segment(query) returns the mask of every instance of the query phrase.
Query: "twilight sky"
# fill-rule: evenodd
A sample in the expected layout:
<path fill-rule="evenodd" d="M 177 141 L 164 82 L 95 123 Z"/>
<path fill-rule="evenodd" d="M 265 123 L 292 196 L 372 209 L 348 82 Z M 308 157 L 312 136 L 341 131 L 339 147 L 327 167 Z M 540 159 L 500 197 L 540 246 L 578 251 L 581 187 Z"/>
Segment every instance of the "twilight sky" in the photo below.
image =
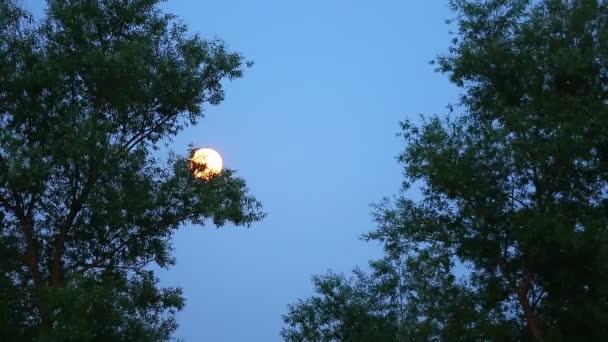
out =
<path fill-rule="evenodd" d="M 226 101 L 218 107 L 207 107 L 207 116 L 198 125 L 183 132 L 172 143 L 172 150 L 186 154 L 188 143 L 211 146 L 222 154 L 225 165 L 247 180 L 253 194 L 263 202 L 267 218 L 247 229 L 238 227 L 184 227 L 175 235 L 174 246 L 177 263 L 172 269 L 158 272 L 162 284 L 183 287 L 187 307 L 177 315 L 180 326 L 175 336 L 189 341 L 280 341 L 279 333 L 287 304 L 312 294 L 311 276 L 330 270 L 346 272 L 378 255 L 378 247 L 360 242 L 358 236 L 373 228 L 369 204 L 396 193 L 401 185 L 400 168 L 395 159 L 402 146 L 397 134 L 399 120 L 420 114 L 445 113 L 447 104 L 456 98 L 457 90 L 427 62 L 446 51 L 450 43 L 449 28 L 443 21 L 450 16 L 446 0 L 372 0 L 168 0 L 161 7 L 179 16 L 193 31 L 207 38 L 220 38 L 255 62 L 243 78 L 226 84 Z M 45 0 L 22 0 L 25 6 L 38 14 Z"/>

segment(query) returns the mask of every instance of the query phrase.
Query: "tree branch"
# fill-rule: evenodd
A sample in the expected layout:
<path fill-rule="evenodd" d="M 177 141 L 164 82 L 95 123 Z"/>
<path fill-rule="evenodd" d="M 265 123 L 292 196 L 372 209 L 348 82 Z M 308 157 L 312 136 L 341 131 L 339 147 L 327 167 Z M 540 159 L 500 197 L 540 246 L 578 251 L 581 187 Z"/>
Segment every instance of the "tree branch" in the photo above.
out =
<path fill-rule="evenodd" d="M 149 257 L 133 264 L 134 265 L 110 265 L 113 267 L 118 269 L 122 269 L 134 271 L 138 271 L 149 264 L 154 261 L 154 257 Z M 82 269 L 76 272 L 82 274 L 88 270 L 95 269 L 105 269 L 111 266 L 108 264 L 104 264 L 95 262 L 97 263 L 85 263 L 77 265 L 83 267 Z M 110 259 L 105 259 L 108 260 Z"/>
<path fill-rule="evenodd" d="M 122 146 L 121 150 L 125 151 L 129 151 L 135 146 L 141 142 L 148 137 L 152 133 L 170 120 L 176 116 L 174 115 L 169 115 L 156 123 L 152 127 L 143 130 L 136 134 L 128 141 Z"/>
<path fill-rule="evenodd" d="M 34 284 L 37 288 L 43 287 L 44 283 L 43 277 L 41 271 L 40 271 L 38 255 L 34 233 L 34 229 L 31 217 L 24 212 L 21 199 L 18 192 L 11 186 L 11 190 L 15 203 L 13 207 L 13 212 L 19 221 L 26 244 L 25 259 L 33 278 Z"/>
<path fill-rule="evenodd" d="M 75 219 L 91 191 L 96 178 L 94 169 L 90 166 L 89 170 L 89 174 L 80 194 L 72 203 L 69 211 L 65 219 L 60 227 L 60 231 L 53 244 L 53 251 L 51 263 L 51 286 L 55 288 L 60 287 L 62 284 L 63 273 L 62 262 L 63 253 L 65 246 L 65 241 Z"/>
<path fill-rule="evenodd" d="M 82 263 L 75 266 L 81 266 L 82 268 L 76 271 L 77 274 L 81 274 L 93 268 L 104 268 L 108 265 L 101 265 L 109 260 L 113 258 L 119 253 L 123 251 L 128 245 L 129 240 L 125 240 L 124 242 L 112 251 L 108 252 L 105 256 L 100 257 L 90 263 Z"/>
<path fill-rule="evenodd" d="M 97 258 L 90 263 L 82 263 L 74 265 L 76 267 L 83 267 L 79 269 L 74 271 L 77 274 L 81 274 L 93 268 L 102 268 L 110 266 L 108 265 L 104 265 L 104 263 L 112 259 L 130 245 L 134 238 L 138 238 L 137 234 L 130 238 L 125 240 L 112 250 Z M 160 223 L 161 227 L 176 224 L 186 219 L 190 215 L 189 211 L 171 219 L 160 220 L 163 221 Z M 118 232 L 110 240 L 119 235 Z M 119 267 L 127 268 L 127 266 L 114 266 Z M 154 258 L 151 258 L 150 261 L 154 261 Z"/>

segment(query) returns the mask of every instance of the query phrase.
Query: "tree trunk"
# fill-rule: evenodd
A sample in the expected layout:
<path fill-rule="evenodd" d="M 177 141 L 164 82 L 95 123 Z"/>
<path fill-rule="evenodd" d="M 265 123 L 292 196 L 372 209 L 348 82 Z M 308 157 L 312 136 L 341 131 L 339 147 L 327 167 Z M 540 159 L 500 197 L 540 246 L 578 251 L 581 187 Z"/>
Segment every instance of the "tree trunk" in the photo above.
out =
<path fill-rule="evenodd" d="M 46 286 L 39 266 L 37 249 L 32 225 L 30 219 L 22 213 L 19 213 L 19 221 L 25 238 L 26 244 L 25 260 L 27 265 L 31 272 L 35 288 L 39 290 Z M 40 316 L 41 322 L 40 329 L 43 334 L 50 328 L 48 312 L 42 302 L 39 302 L 37 306 L 40 311 Z"/>
<path fill-rule="evenodd" d="M 34 285 L 38 288 L 42 287 L 44 282 L 42 275 L 39 268 L 37 251 L 36 244 L 34 239 L 33 228 L 29 219 L 23 215 L 19 215 L 20 224 L 25 238 L 26 244 L 26 248 L 25 257 L 26 263 L 32 274 Z"/>
<path fill-rule="evenodd" d="M 529 289 L 532 283 L 532 274 L 529 272 L 527 272 L 522 286 L 518 289 L 517 293 L 518 299 L 524 313 L 527 322 L 528 328 L 531 334 L 535 340 L 541 340 L 542 336 L 542 332 L 538 318 L 534 314 L 533 309 L 529 303 L 528 294 Z"/>

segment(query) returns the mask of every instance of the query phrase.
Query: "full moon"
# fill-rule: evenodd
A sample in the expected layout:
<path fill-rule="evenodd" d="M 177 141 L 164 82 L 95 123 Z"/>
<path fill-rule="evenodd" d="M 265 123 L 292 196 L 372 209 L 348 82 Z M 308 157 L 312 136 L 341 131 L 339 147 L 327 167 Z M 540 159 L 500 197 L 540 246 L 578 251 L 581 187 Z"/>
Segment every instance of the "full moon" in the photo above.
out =
<path fill-rule="evenodd" d="M 198 178 L 204 179 L 208 179 L 219 174 L 222 170 L 223 166 L 223 162 L 221 157 L 219 153 L 213 149 L 204 147 L 206 148 L 200 148 L 194 151 L 190 160 L 190 169 L 194 176 Z"/>

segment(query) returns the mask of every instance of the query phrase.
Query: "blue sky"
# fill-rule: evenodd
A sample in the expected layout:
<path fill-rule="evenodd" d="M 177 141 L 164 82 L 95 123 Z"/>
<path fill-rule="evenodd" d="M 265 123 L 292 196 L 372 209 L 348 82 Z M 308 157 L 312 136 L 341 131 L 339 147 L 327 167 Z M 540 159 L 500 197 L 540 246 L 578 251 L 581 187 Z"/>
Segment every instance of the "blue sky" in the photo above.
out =
<path fill-rule="evenodd" d="M 378 247 L 360 242 L 358 236 L 373 228 L 369 204 L 398 192 L 401 182 L 401 169 L 394 158 L 403 147 L 397 135 L 400 120 L 422 114 L 445 113 L 447 104 L 456 98 L 457 90 L 427 62 L 446 51 L 450 43 L 449 28 L 443 21 L 450 16 L 446 0 L 415 1 L 397 0 L 358 1 L 354 0 L 309 0 L 305 1 L 269 0 L 171 0 L 162 4 L 163 9 L 176 14 L 194 31 L 207 38 L 220 38 L 255 62 L 242 79 L 226 84 L 226 101 L 219 106 L 206 108 L 207 116 L 195 127 L 188 128 L 173 141 L 171 149 L 186 154 L 188 143 L 212 146 L 222 154 L 226 165 L 247 180 L 253 194 L 263 202 L 267 218 L 247 229 L 236 227 L 184 227 L 175 235 L 174 246 L 177 263 L 172 269 L 159 272 L 162 284 L 182 287 L 188 306 L 177 315 L 180 326 L 175 336 L 190 341 L 280 341 L 279 333 L 287 304 L 312 294 L 311 276 L 329 270 L 346 272 L 378 255 Z M 26 7 L 39 8 L 44 0 L 22 0 Z"/>

